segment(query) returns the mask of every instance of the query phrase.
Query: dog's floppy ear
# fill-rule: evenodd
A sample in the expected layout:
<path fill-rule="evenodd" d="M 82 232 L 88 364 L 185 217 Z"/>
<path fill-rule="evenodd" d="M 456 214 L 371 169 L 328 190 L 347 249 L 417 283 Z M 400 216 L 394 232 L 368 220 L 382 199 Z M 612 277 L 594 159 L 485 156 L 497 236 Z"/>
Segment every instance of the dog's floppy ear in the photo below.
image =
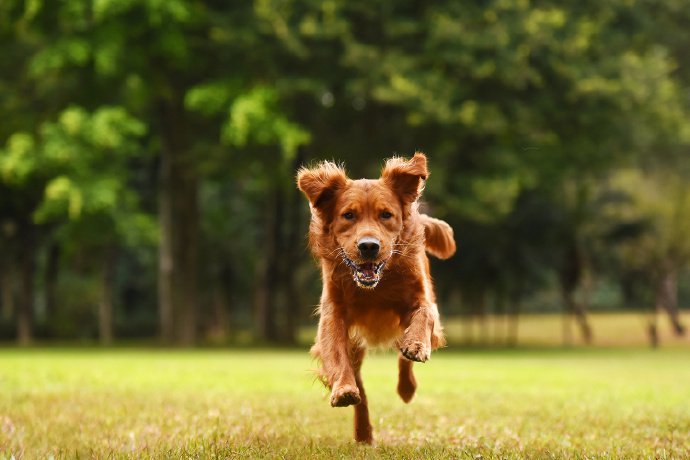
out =
<path fill-rule="evenodd" d="M 428 178 L 427 161 L 426 156 L 420 152 L 416 152 L 409 161 L 399 157 L 390 158 L 386 163 L 382 171 L 382 179 L 389 187 L 395 191 L 404 203 L 412 203 L 420 196 L 424 186 L 424 181 Z"/>
<path fill-rule="evenodd" d="M 312 208 L 326 216 L 330 215 L 337 195 L 345 186 L 347 182 L 347 175 L 343 168 L 332 162 L 323 162 L 312 168 L 301 167 L 296 178 L 298 187 L 305 195 L 309 201 Z"/>

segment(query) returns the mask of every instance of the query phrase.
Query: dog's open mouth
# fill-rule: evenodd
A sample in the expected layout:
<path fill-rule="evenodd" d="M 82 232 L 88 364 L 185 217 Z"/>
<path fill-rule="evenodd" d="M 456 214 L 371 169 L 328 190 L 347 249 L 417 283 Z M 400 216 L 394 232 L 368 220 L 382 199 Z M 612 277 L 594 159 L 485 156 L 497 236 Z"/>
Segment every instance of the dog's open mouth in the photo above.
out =
<path fill-rule="evenodd" d="M 358 264 L 348 258 L 344 258 L 345 262 L 352 271 L 354 280 L 359 287 L 372 289 L 380 282 L 382 271 L 387 261 L 385 260 L 378 263 L 368 262 Z"/>

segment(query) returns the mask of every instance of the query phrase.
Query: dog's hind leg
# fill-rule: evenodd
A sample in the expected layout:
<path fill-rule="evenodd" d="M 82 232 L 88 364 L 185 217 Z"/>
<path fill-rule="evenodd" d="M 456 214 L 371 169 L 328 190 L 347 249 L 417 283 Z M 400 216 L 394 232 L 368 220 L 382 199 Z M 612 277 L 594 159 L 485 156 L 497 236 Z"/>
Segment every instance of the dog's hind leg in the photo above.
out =
<path fill-rule="evenodd" d="M 361 400 L 360 403 L 354 406 L 354 423 L 355 441 L 371 444 L 373 442 L 372 427 L 370 423 L 367 399 L 360 372 L 366 349 L 362 347 L 358 347 L 353 350 L 352 357 L 356 383 L 358 388 Z"/>
<path fill-rule="evenodd" d="M 399 375 L 397 389 L 398 394 L 405 403 L 409 403 L 414 395 L 417 387 L 417 383 L 413 371 L 413 361 L 410 361 L 401 354 L 398 359 L 399 371 Z"/>

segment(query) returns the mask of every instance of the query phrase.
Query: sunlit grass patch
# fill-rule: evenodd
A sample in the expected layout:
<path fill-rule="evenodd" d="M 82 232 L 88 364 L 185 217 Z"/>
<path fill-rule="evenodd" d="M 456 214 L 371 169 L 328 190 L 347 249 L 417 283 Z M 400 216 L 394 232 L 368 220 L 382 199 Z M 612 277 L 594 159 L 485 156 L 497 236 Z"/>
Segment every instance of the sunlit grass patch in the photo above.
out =
<path fill-rule="evenodd" d="M 416 366 L 420 390 L 411 405 L 404 405 L 395 394 L 395 355 L 375 352 L 365 361 L 364 374 L 377 445 L 369 448 L 352 442 L 352 409 L 330 409 L 324 391 L 311 372 L 314 366 L 306 351 L 138 350 L 0 350 L 0 457 L 33 458 L 114 457 L 269 458 L 556 458 L 682 458 L 690 456 L 689 353 L 684 349 L 650 351 L 645 349 L 585 350 L 436 352 L 429 363 Z"/>
<path fill-rule="evenodd" d="M 651 312 L 626 312 L 592 312 L 587 316 L 593 335 L 592 345 L 611 347 L 642 347 L 649 346 L 648 328 Z M 440 312 L 449 344 L 460 346 L 494 346 L 504 347 L 510 344 L 511 330 L 511 318 L 506 315 L 489 314 L 482 318 L 478 316 L 443 317 L 443 304 Z M 569 327 L 570 341 L 564 340 L 564 316 L 560 313 L 527 313 L 519 315 L 516 345 L 528 347 L 562 347 L 566 342 L 573 346 L 586 345 L 574 319 L 570 318 Z M 680 337 L 674 335 L 667 317 L 660 314 L 657 319 L 660 347 L 690 347 L 690 333 Z M 304 344 L 313 342 L 315 334 L 315 326 L 301 328 L 299 335 L 299 341 Z M 683 312 L 680 316 L 683 324 L 690 326 L 690 312 Z"/>
<path fill-rule="evenodd" d="M 651 312 L 593 312 L 588 315 L 588 320 L 592 329 L 593 345 L 611 347 L 649 346 L 648 328 Z M 571 318 L 567 324 L 567 332 L 564 334 L 564 316 L 559 313 L 533 313 L 519 315 L 517 341 L 521 346 L 560 347 L 567 343 L 574 345 L 581 345 L 585 344 L 575 320 Z M 484 319 L 477 317 L 456 317 L 445 320 L 445 329 L 451 343 L 459 344 L 492 345 L 504 346 L 510 337 L 511 319 L 505 315 L 487 315 Z M 680 337 L 674 335 L 668 319 L 665 315 L 659 315 L 657 319 L 660 346 L 690 346 L 690 334 Z M 690 313 L 683 313 L 680 318 L 684 324 L 690 325 Z M 571 335 L 569 341 L 564 338 L 565 334 Z"/>

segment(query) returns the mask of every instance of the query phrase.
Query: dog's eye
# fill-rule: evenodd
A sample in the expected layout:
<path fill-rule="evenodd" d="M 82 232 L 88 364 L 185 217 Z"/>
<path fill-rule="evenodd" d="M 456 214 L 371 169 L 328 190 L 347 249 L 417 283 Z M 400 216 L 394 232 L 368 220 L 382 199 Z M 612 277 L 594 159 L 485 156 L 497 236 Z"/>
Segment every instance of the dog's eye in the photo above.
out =
<path fill-rule="evenodd" d="M 347 220 L 353 220 L 355 216 L 353 212 L 346 212 L 341 216 Z"/>
<path fill-rule="evenodd" d="M 380 215 L 381 219 L 385 219 L 386 220 L 391 218 L 393 214 L 388 211 L 384 211 L 380 213 Z"/>

